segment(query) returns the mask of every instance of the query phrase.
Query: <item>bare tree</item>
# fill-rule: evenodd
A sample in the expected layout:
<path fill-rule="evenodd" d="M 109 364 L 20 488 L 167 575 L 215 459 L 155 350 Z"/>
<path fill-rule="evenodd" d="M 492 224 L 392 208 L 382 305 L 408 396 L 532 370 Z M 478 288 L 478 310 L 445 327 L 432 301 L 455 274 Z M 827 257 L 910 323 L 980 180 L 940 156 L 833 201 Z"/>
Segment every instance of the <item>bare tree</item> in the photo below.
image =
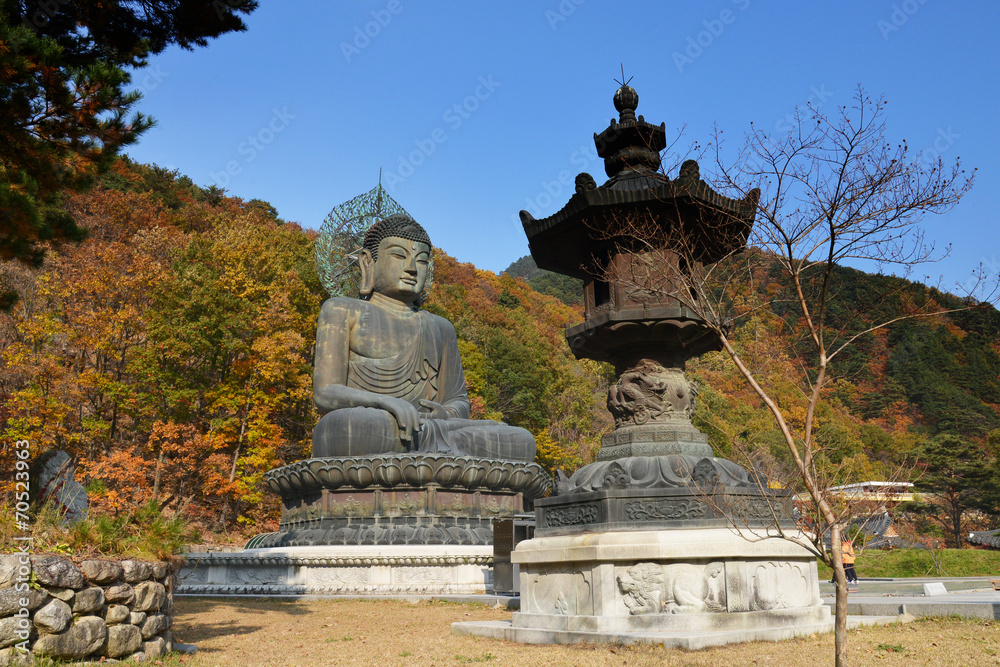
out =
<path fill-rule="evenodd" d="M 608 238 L 629 238 L 634 256 L 636 237 L 646 246 L 636 259 L 609 265 L 607 281 L 630 285 L 634 292 L 671 297 L 710 328 L 735 367 L 769 411 L 787 450 L 792 474 L 800 480 L 807 511 L 815 523 L 810 533 L 817 556 L 834 569 L 837 588 L 835 633 L 837 666 L 846 664 L 847 585 L 839 547 L 850 505 L 828 492 L 829 478 L 816 464 L 823 451 L 823 436 L 816 417 L 833 377 L 831 365 L 864 336 L 901 320 L 938 315 L 977 305 L 971 297 L 957 308 L 945 304 L 931 287 L 917 295 L 909 281 L 888 281 L 883 291 L 867 301 L 852 303 L 849 316 L 829 310 L 838 290 L 838 265 L 851 264 L 908 275 L 919 264 L 940 258 L 917 226 L 924 214 L 949 211 L 970 189 L 974 177 L 959 166 L 923 160 L 904 143 L 895 145 L 886 140 L 885 100 L 871 98 L 859 87 L 852 102 L 829 117 L 809 109 L 799 112 L 792 132 L 778 136 L 752 127 L 734 161 L 726 156 L 718 130 L 708 150 L 715 156 L 713 186 L 731 197 L 756 205 L 756 220 L 752 229 L 740 228 L 721 214 L 684 225 L 685 214 L 669 225 L 648 211 L 635 210 L 605 230 Z M 782 308 L 795 313 L 801 363 L 798 378 L 781 378 L 798 386 L 802 409 L 793 414 L 778 402 L 774 387 L 753 354 L 756 317 L 775 317 L 768 300 L 754 297 L 760 267 L 778 268 L 791 292 Z M 751 249 L 720 258 L 706 256 L 706 238 L 720 240 L 733 248 L 733 235 L 743 235 Z M 704 188 L 695 164 L 686 162 L 676 183 L 681 188 Z M 750 339 L 734 339 L 734 321 L 750 322 L 738 331 L 751 332 Z M 679 208 L 685 206 L 683 191 L 675 200 Z"/>

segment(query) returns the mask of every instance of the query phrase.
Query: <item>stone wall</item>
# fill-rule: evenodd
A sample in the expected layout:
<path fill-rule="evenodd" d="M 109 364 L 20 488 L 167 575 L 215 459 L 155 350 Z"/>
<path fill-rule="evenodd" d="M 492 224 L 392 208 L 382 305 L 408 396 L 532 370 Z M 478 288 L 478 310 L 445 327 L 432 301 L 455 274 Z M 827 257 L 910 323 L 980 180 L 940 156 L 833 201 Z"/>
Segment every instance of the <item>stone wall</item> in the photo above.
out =
<path fill-rule="evenodd" d="M 67 659 L 102 658 L 158 657 L 174 648 L 171 630 L 173 601 L 172 571 L 167 563 L 132 560 L 86 560 L 76 564 L 65 558 L 53 555 L 1 555 L 0 560 L 0 665 L 17 664 L 25 647 L 36 655 Z"/>

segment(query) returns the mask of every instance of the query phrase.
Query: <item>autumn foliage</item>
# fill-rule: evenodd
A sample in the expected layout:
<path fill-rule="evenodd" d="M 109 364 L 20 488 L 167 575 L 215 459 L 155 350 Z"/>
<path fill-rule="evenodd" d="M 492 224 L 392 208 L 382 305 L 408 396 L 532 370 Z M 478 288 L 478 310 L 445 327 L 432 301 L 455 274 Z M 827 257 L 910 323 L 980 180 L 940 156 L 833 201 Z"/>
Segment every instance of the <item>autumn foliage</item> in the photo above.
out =
<path fill-rule="evenodd" d="M 131 512 L 151 501 L 217 531 L 245 525 L 257 533 L 274 527 L 279 505 L 261 479 L 267 470 L 309 456 L 312 429 L 318 417 L 312 402 L 312 360 L 317 315 L 324 296 L 312 262 L 315 233 L 277 219 L 268 206 L 222 196 L 216 188 L 204 190 L 172 172 L 123 161 L 92 191 L 68 195 L 67 210 L 89 234 L 85 242 L 51 250 L 40 270 L 10 261 L 2 265 L 2 277 L 21 297 L 14 310 L 0 315 L 0 397 L 0 431 L 4 442 L 27 439 L 35 455 L 54 448 L 68 451 L 77 462 L 78 478 L 88 487 L 92 510 L 113 515 Z M 573 360 L 562 336 L 563 326 L 579 319 L 581 313 L 553 298 L 539 296 L 523 282 L 479 270 L 438 253 L 434 292 L 425 307 L 456 322 L 475 416 L 501 419 L 528 428 L 540 438 L 540 460 L 547 466 L 573 468 L 592 453 L 609 420 L 600 405 L 601 367 Z M 0 465 L 9 470 L 11 448 L 0 452 Z"/>
<path fill-rule="evenodd" d="M 89 487 L 92 507 L 112 514 L 134 509 L 151 499 L 219 529 L 240 521 L 266 526 L 275 516 L 275 502 L 266 502 L 261 477 L 267 470 L 306 453 L 315 416 L 311 400 L 311 359 L 316 315 L 322 298 L 311 260 L 312 234 L 293 224 L 281 224 L 260 207 L 173 181 L 173 174 L 120 162 L 104 187 L 68 197 L 67 209 L 90 234 L 87 241 L 52 252 L 37 273 L 12 263 L 4 267 L 9 281 L 19 290 L 20 302 L 0 323 L 3 346 L 0 386 L 3 396 L 2 430 L 5 443 L 26 438 L 36 452 L 63 448 L 77 460 L 80 474 Z"/>
<path fill-rule="evenodd" d="M 312 361 L 317 313 L 325 296 L 313 267 L 314 232 L 278 220 L 268 205 L 225 197 L 217 188 L 201 189 L 176 173 L 121 160 L 93 191 L 67 197 L 66 209 L 89 234 L 87 241 L 50 251 L 38 270 L 13 261 L 0 264 L 0 278 L 21 297 L 10 313 L 0 313 L 0 437 L 3 443 L 29 439 L 34 455 L 53 448 L 70 452 L 96 512 L 121 516 L 155 502 L 169 514 L 180 515 L 210 529 L 261 532 L 275 528 L 279 502 L 261 481 L 266 470 L 309 456 L 312 430 L 318 417 L 312 402 Z M 547 469 L 571 471 L 594 459 L 602 435 L 613 426 L 603 403 L 614 372 L 608 365 L 574 359 L 564 339 L 564 326 L 582 321 L 581 308 L 538 293 L 522 280 L 481 270 L 436 251 L 433 289 L 424 307 L 451 320 L 457 330 L 474 417 L 499 419 L 531 430 L 538 444 L 538 461 Z M 960 428 L 978 444 L 1000 425 L 1000 318 L 995 311 L 978 311 L 893 327 L 870 338 L 844 365 L 818 418 L 822 455 L 817 463 L 838 475 L 838 484 L 881 477 L 933 434 Z M 721 455 L 734 457 L 737 444 L 768 452 L 780 463 L 781 443 L 772 418 L 720 354 L 710 354 L 688 364 L 701 389 L 695 420 Z M 795 316 L 782 310 L 786 288 L 763 260 L 756 269 L 757 292 L 739 297 L 767 301 L 754 321 L 738 322 L 731 339 L 777 388 L 776 399 L 790 421 L 803 419 L 803 396 L 789 379 L 801 364 Z M 863 299 L 873 277 L 846 268 L 838 274 L 844 298 Z M 12 470 L 13 447 L 0 448 L 0 469 Z M 0 480 L 0 490 L 9 495 L 10 480 Z"/>

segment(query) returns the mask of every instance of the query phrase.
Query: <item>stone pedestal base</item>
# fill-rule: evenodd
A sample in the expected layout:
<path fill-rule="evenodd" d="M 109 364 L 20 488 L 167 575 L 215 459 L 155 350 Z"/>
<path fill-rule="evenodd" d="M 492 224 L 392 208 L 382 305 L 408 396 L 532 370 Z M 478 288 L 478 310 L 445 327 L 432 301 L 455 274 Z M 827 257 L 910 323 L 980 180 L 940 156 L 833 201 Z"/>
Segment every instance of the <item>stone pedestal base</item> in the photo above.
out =
<path fill-rule="evenodd" d="M 178 574 L 178 595 L 273 596 L 329 595 L 432 595 L 485 594 L 492 586 L 493 547 L 452 545 L 400 546 L 367 546 L 305 547 L 278 549 L 252 549 L 230 553 L 189 554 L 185 565 Z"/>
<path fill-rule="evenodd" d="M 264 476 L 271 489 L 282 496 L 282 513 L 278 531 L 253 538 L 247 546 L 253 548 L 283 549 L 314 546 L 419 545 L 492 546 L 492 519 L 499 517 L 511 517 L 528 509 L 532 500 L 547 493 L 551 478 L 539 464 L 520 461 L 489 460 L 435 453 L 410 452 L 369 456 L 306 459 L 270 471 Z"/>
<path fill-rule="evenodd" d="M 748 632 L 810 626 L 810 633 L 830 619 L 829 609 L 821 604 L 815 557 L 802 545 L 775 537 L 766 538 L 725 528 L 682 530 L 624 531 L 538 538 L 519 543 L 511 561 L 520 565 L 521 611 L 513 615 L 513 629 L 616 636 L 625 633 L 681 633 L 728 632 L 738 641 Z"/>
<path fill-rule="evenodd" d="M 636 456 L 656 456 L 674 454 L 684 454 L 703 458 L 713 456 L 713 451 L 708 442 L 708 436 L 691 425 L 689 420 L 679 419 L 672 422 L 638 425 L 621 426 L 602 438 L 602 443 L 597 460 L 604 461 Z"/>

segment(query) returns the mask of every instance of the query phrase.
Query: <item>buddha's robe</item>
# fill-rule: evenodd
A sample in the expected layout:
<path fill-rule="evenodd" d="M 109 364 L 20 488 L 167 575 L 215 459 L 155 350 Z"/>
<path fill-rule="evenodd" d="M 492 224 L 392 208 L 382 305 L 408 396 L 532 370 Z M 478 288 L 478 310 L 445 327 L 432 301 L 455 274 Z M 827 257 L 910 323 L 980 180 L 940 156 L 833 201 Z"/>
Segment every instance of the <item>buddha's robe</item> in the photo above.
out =
<path fill-rule="evenodd" d="M 490 420 L 468 420 L 470 409 L 455 331 L 450 322 L 429 312 L 412 309 L 375 293 L 371 301 L 343 298 L 329 299 L 322 308 L 317 335 L 316 368 L 317 406 L 325 413 L 313 432 L 313 457 L 353 456 L 412 450 L 507 460 L 533 460 L 536 447 L 529 431 Z M 401 439 L 397 419 L 387 410 L 350 403 L 372 403 L 370 393 L 404 400 L 421 412 L 419 429 L 411 443 Z M 447 418 L 430 418 L 420 399 L 442 404 Z M 339 391 L 334 385 L 342 385 L 363 393 Z M 324 393 L 349 397 L 325 401 Z"/>

